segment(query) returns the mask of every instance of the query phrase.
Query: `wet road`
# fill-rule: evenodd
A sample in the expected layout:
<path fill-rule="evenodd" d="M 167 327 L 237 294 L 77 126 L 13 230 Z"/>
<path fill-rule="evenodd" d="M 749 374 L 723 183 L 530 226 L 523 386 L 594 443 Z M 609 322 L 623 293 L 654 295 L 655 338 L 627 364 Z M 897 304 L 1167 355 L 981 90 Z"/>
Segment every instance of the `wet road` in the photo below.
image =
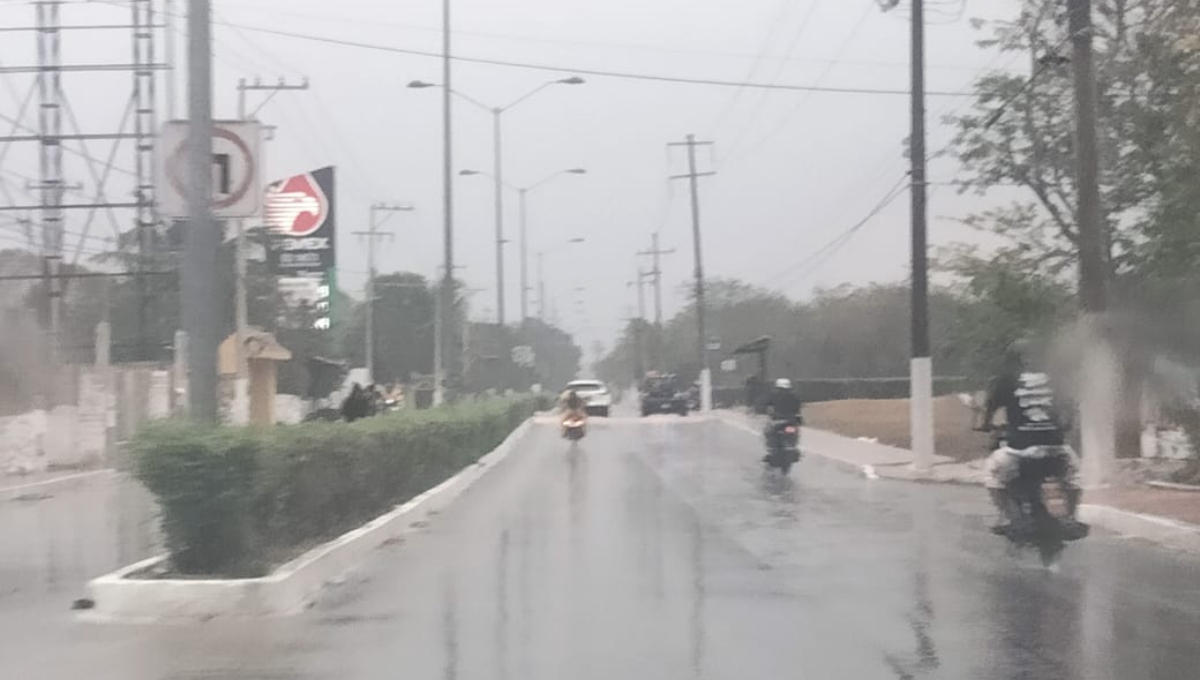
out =
<path fill-rule="evenodd" d="M 76 475 L 87 480 L 59 486 L 35 487 L 12 498 L 0 497 L 0 616 L 40 604 L 50 604 L 58 610 L 63 598 L 74 598 L 80 593 L 79 586 L 90 578 L 157 553 L 160 544 L 153 498 L 141 486 L 117 473 Z M 6 478 L 5 482 L 20 482 L 19 478 Z"/>
<path fill-rule="evenodd" d="M 97 625 L 72 622 L 62 600 L 58 611 L 21 628 L 0 600 L 0 677 L 119 680 L 264 680 L 437 678 L 546 680 L 655 678 L 1038 679 L 1196 678 L 1200 662 L 1200 563 L 1147 545 L 1100 535 L 1068 549 L 1060 574 L 1047 573 L 1032 556 L 1013 555 L 985 530 L 986 508 L 979 489 L 862 480 L 810 457 L 785 478 L 761 472 L 756 437 L 718 423 L 668 418 L 598 423 L 574 451 L 549 428 L 535 429 L 529 444 L 404 543 L 385 547 L 363 571 L 309 613 L 283 621 L 162 626 Z"/>

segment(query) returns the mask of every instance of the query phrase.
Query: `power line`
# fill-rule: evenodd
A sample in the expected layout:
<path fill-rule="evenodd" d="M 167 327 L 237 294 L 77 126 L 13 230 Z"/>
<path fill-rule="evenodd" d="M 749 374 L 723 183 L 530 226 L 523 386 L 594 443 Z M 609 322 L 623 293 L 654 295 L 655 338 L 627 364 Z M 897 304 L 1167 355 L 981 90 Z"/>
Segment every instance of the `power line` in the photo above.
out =
<path fill-rule="evenodd" d="M 461 62 L 515 68 L 625 79 L 723 87 L 734 87 L 784 91 L 815 92 L 838 94 L 884 95 L 908 96 L 908 89 L 829 86 L 735 81 L 717 79 L 663 75 L 584 68 L 491 58 L 452 55 L 452 59 Z M 361 41 L 231 22 L 221 20 L 213 23 L 239 28 L 246 31 L 321 43 L 406 55 L 441 59 L 444 55 L 434 52 L 403 48 Z M 930 91 L 929 96 L 961 97 L 970 96 L 970 92 Z"/>
<path fill-rule="evenodd" d="M 869 175 L 872 181 L 885 175 L 889 167 L 898 161 L 889 152 Z M 997 66 L 1004 56 L 1002 50 L 973 74 L 972 79 L 977 79 L 984 74 L 997 70 Z M 989 127 L 995 124 L 1012 103 L 1018 99 L 1022 92 L 1017 92 L 1002 102 L 988 122 Z M 970 104 L 968 102 L 958 106 L 945 106 L 934 116 L 938 119 L 957 114 Z M 1007 73 L 1016 61 L 1023 57 L 1018 53 L 998 68 Z M 940 147 L 929 157 L 937 158 L 949 150 L 953 143 L 952 139 Z M 846 206 L 852 205 L 850 199 L 857 191 L 851 188 L 837 203 Z M 1037 72 L 1026 82 L 1026 87 L 1030 86 L 1048 65 L 1043 62 Z M 1055 52 L 1070 40 L 1069 35 L 1052 47 L 1050 51 Z M 834 219 L 839 219 L 846 214 L 847 210 L 841 210 Z M 931 190 L 935 193 L 939 187 L 935 187 Z"/>
<path fill-rule="evenodd" d="M 818 78 L 815 85 L 820 86 L 833 70 L 842 56 L 858 36 L 873 11 L 873 7 L 868 4 L 866 9 L 843 42 L 835 53 L 834 59 L 824 70 Z M 813 91 L 810 90 L 801 96 L 784 118 L 774 126 L 771 131 L 750 146 L 741 156 L 747 156 L 770 141 L 785 128 L 801 110 Z M 749 123 L 730 146 L 734 151 L 750 128 Z M 760 106 L 765 97 L 765 92 L 760 98 L 759 102 Z"/>
<path fill-rule="evenodd" d="M 820 0 L 813 0 L 808 6 L 808 10 L 803 16 L 797 28 L 787 49 L 786 55 L 790 56 L 798 46 L 817 9 L 820 5 Z M 758 96 L 744 125 L 730 145 L 730 148 L 735 148 L 757 119 L 768 96 L 768 91 L 758 91 Z M 772 82 L 778 81 L 787 66 L 787 61 L 779 63 L 772 78 Z M 830 63 L 827 69 L 831 69 L 840 53 Z M 820 79 L 816 84 L 820 85 Z"/>
<path fill-rule="evenodd" d="M 758 61 L 787 61 L 801 63 L 828 64 L 830 60 L 817 57 L 785 56 L 780 54 L 736 52 L 682 48 L 633 43 L 557 38 L 460 29 L 455 30 L 456 35 L 517 42 L 538 43 L 588 48 L 631 50 L 667 54 L 744 59 Z M 270 14 L 274 18 L 285 16 L 319 21 L 325 23 L 339 23 L 358 26 L 364 25 L 379 28 L 391 28 L 421 33 L 440 34 L 441 28 L 370 19 L 283 10 L 273 7 L 254 7 L 239 3 L 237 10 Z M 908 63 L 873 60 L 846 60 L 845 64 L 860 66 L 908 68 Z M 931 69 L 958 70 L 975 70 L 974 66 L 954 64 L 933 65 Z M 780 27 L 783 12 L 773 24 Z M 793 4 L 795 0 L 782 0 L 785 5 Z"/>
<path fill-rule="evenodd" d="M 781 273 L 768 279 L 765 285 L 770 285 L 792 276 L 797 271 L 811 264 L 812 266 L 801 274 L 801 278 L 808 276 L 849 242 L 860 230 L 866 226 L 889 205 L 904 193 L 908 179 L 905 174 L 865 216 L 833 238 L 819 249 Z"/>
<path fill-rule="evenodd" d="M 770 30 L 763 44 L 762 48 L 755 57 L 743 79 L 749 81 L 754 77 L 768 50 L 783 25 L 788 9 L 792 6 L 789 0 L 780 0 L 777 8 L 770 23 Z M 714 131 L 720 128 L 728 116 L 732 113 L 745 90 L 744 88 L 738 88 L 729 99 L 718 115 L 712 127 Z M 806 16 L 801 25 L 806 25 L 807 19 Z"/>

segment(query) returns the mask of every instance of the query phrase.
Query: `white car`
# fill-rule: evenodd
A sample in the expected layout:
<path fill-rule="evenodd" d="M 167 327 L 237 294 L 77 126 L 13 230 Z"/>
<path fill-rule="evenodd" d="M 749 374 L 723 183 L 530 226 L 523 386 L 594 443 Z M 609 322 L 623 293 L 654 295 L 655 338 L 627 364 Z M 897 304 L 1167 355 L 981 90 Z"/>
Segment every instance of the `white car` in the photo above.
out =
<path fill-rule="evenodd" d="M 574 390 L 583 401 L 587 414 L 608 418 L 613 402 L 612 394 L 604 383 L 596 380 L 577 380 L 567 384 L 566 391 Z"/>

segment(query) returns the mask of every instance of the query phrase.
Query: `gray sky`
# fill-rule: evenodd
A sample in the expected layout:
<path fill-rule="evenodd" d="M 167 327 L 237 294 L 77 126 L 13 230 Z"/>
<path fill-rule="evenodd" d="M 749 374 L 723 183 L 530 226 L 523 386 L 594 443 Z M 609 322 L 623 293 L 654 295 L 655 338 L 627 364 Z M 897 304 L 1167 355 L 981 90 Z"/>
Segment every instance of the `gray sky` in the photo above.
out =
<path fill-rule="evenodd" d="M 692 132 L 716 145 L 700 155 L 702 168 L 719 174 L 701 182 L 705 262 L 709 275 L 737 277 L 803 298 L 816 286 L 901 279 L 908 264 L 908 198 L 903 194 L 835 255 L 816 268 L 798 265 L 864 216 L 904 175 L 902 144 L 909 130 L 907 96 L 780 92 L 587 76 L 587 85 L 551 87 L 505 115 L 506 179 L 524 185 L 567 167 L 585 166 L 590 175 L 566 177 L 530 195 L 530 250 L 559 249 L 547 259 L 547 279 L 564 322 L 589 347 L 596 338 L 608 343 L 635 297 L 625 284 L 636 273 L 635 251 L 648 246 L 651 232 L 661 230 L 663 245 L 678 251 L 665 261 L 668 313 L 683 303 L 680 288 L 692 274 L 691 236 L 685 185 L 671 186 L 665 176 L 683 171 L 684 156 L 665 147 Z M 588 69 L 712 79 L 906 90 L 908 83 L 908 26 L 903 9 L 884 15 L 874 0 L 607 0 L 454 0 L 457 55 L 560 65 L 560 73 L 457 62 L 456 89 L 488 103 L 506 103 L 544 82 Z M 412 202 L 419 212 L 389 221 L 396 241 L 381 244 L 380 269 L 433 272 L 440 261 L 441 199 L 440 95 L 403 87 L 411 79 L 440 80 L 439 60 L 335 45 L 218 26 L 215 31 L 217 117 L 234 117 L 237 78 L 309 77 L 313 90 L 279 95 L 261 110 L 263 121 L 280 126 L 266 158 L 271 179 L 329 164 L 338 166 L 341 286 L 354 292 L 362 287 L 365 247 L 348 234 L 365 226 L 371 201 Z M 217 21 L 435 52 L 441 48 L 439 0 L 216 0 Z M 928 31 L 929 89 L 963 92 L 983 68 L 1020 68 L 1023 64 L 976 48 L 969 19 L 1012 16 L 1017 0 L 933 0 Z M 477 317 L 495 309 L 492 188 L 482 176 L 457 179 L 456 247 L 466 281 L 486 291 L 473 300 Z M 83 128 L 115 128 L 128 88 L 129 75 L 64 76 L 65 88 Z M 455 106 L 456 161 L 460 168 L 491 169 L 491 123 L 489 115 L 465 104 Z M 946 219 L 982 207 L 982 200 L 941 187 L 931 199 L 932 242 L 942 244 L 974 236 Z M 130 60 L 128 35 L 75 32 L 64 34 L 64 61 Z M 949 138 L 939 116 L 967 107 L 969 98 L 930 97 L 930 148 L 937 151 Z M 65 5 L 64 23 L 128 20 L 126 6 Z M 5 35 L 0 54 L 5 65 L 34 63 L 33 38 Z M 0 88 L 0 112 L 14 118 L 29 80 L 17 75 Z M 0 1 L 0 25 L 31 25 L 34 11 L 28 2 Z M 18 149 L 4 162 L 5 179 L 37 173 L 36 156 Z M 518 316 L 516 241 L 507 250 L 509 318 Z M 932 164 L 931 181 L 954 180 L 954 164 L 942 160 Z M 573 287 L 586 286 L 587 319 L 572 313 Z M 510 194 L 506 218 L 509 238 L 516 237 L 517 204 Z M 67 171 L 90 187 L 85 165 L 71 163 Z M 132 167 L 128 148 L 118 155 L 118 166 Z M 588 238 L 586 245 L 560 246 L 577 235 Z M 111 236 L 107 225 L 89 233 Z"/>

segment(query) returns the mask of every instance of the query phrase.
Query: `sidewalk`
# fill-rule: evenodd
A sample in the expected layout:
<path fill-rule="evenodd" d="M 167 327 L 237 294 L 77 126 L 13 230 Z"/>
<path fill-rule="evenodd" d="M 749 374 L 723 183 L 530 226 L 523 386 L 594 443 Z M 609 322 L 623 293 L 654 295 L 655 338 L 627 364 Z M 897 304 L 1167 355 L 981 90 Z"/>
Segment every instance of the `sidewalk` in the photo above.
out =
<path fill-rule="evenodd" d="M 1138 486 L 1091 491 L 1085 494 L 1085 504 L 1080 507 L 1081 520 L 1123 535 L 1146 539 L 1171 547 L 1200 554 L 1200 492 L 1184 491 Z M 801 446 L 803 453 L 822 457 L 871 479 L 878 478 L 918 482 L 984 485 L 983 459 L 962 463 L 943 456 L 935 456 L 932 470 L 925 475 L 912 468 L 913 456 L 910 451 L 869 441 L 854 439 L 826 431 L 802 428 Z M 714 415 L 731 425 L 757 434 L 762 431 L 763 419 L 736 411 L 714 411 Z"/>

